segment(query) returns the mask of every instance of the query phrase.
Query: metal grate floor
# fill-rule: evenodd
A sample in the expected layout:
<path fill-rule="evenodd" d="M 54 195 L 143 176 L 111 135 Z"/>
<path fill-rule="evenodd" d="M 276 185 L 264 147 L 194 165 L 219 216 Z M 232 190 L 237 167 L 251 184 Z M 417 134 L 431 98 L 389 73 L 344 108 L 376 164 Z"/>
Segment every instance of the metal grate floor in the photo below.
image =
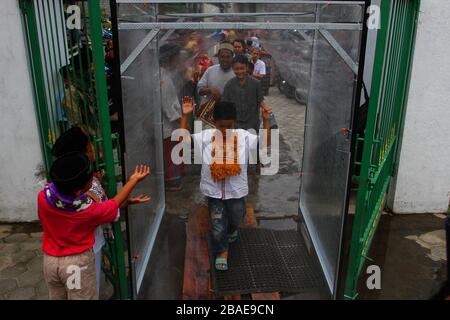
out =
<path fill-rule="evenodd" d="M 301 293 L 312 289 L 321 288 L 325 286 L 321 268 L 316 259 L 309 254 L 301 236 L 296 230 L 290 230 L 280 231 L 256 228 L 240 228 L 238 241 L 230 246 L 228 262 L 229 270 L 224 272 L 215 270 L 211 255 L 212 283 L 215 294 L 219 296 L 245 294 L 259 292 Z"/>

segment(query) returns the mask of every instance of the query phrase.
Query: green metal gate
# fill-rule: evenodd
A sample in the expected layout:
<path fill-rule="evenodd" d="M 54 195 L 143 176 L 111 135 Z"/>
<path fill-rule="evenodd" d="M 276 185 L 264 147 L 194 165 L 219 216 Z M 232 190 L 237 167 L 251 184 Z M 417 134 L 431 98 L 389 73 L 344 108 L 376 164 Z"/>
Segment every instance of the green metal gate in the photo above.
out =
<path fill-rule="evenodd" d="M 368 257 L 368 253 L 383 210 L 385 206 L 389 185 L 396 166 L 404 116 L 409 84 L 412 57 L 420 0 L 381 0 L 381 27 L 378 31 L 369 107 L 366 127 L 364 135 L 356 137 L 359 144 L 363 142 L 363 153 L 361 162 L 355 162 L 354 165 L 360 166 L 359 175 L 353 178 L 359 182 L 357 194 L 356 210 L 353 226 L 349 260 L 344 294 L 346 299 L 356 299 L 359 276 Z"/>
<path fill-rule="evenodd" d="M 34 90 L 34 95 L 46 172 L 47 174 L 52 162 L 51 148 L 58 136 L 68 128 L 75 125 L 82 127 L 94 144 L 96 153 L 95 171 L 104 171 L 103 183 L 109 197 L 113 197 L 117 191 L 117 182 L 121 181 L 120 166 L 121 153 L 117 134 L 112 134 L 109 114 L 102 31 L 102 21 L 99 1 L 48 0 L 20 0 L 29 57 L 30 67 Z M 102 267 L 108 280 L 113 284 L 116 298 L 125 299 L 129 298 L 128 291 L 127 271 L 125 267 L 124 244 L 119 221 L 113 224 L 113 239 L 107 241 L 104 251 Z"/>

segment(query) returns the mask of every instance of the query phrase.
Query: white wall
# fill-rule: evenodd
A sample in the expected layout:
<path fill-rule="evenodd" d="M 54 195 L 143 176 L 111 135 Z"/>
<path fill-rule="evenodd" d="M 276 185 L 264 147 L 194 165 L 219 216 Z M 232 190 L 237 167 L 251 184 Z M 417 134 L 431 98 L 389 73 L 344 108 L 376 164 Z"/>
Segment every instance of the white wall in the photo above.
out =
<path fill-rule="evenodd" d="M 450 12 L 450 1 L 426 0 L 421 3 L 418 31 L 412 71 L 412 78 L 406 115 L 404 132 L 398 172 L 393 194 L 390 205 L 394 212 L 405 213 L 445 212 L 448 208 L 450 188 L 450 62 L 450 20 L 448 16 Z"/>
<path fill-rule="evenodd" d="M 369 29 L 368 32 L 366 46 L 366 51 L 364 71 L 364 82 L 370 95 L 370 93 L 372 82 L 373 69 L 375 56 L 376 46 L 378 31 L 377 29 Z M 372 0 L 371 5 L 375 5 L 380 6 L 381 0 Z M 361 95 L 361 102 L 364 102 L 364 97 L 365 96 Z"/>
<path fill-rule="evenodd" d="M 1 149 L 0 158 L 0 221 L 31 221 L 37 219 L 36 204 L 37 193 L 41 187 L 37 185 L 39 178 L 35 176 L 39 171 L 39 165 L 43 165 L 33 99 L 30 75 L 28 68 L 24 36 L 20 12 L 17 0 L 3 0 L 0 15 L 0 138 Z"/>

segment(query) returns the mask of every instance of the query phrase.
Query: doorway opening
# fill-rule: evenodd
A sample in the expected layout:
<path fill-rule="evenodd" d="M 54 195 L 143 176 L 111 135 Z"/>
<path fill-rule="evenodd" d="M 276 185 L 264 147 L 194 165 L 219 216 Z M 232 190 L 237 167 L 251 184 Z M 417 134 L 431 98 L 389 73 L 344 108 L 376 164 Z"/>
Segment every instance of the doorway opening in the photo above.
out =
<path fill-rule="evenodd" d="M 153 172 L 152 177 L 141 185 L 139 191 L 152 195 L 151 204 L 129 208 L 128 222 L 133 289 L 135 298 L 206 298 L 210 288 L 219 296 L 250 295 L 264 293 L 275 294 L 282 298 L 332 298 L 336 296 L 345 216 L 348 210 L 350 166 L 352 142 L 351 132 L 362 51 L 363 23 L 365 12 L 365 1 L 340 1 L 334 5 L 323 1 L 242 2 L 214 1 L 155 1 L 151 4 L 117 0 L 125 151 L 125 166 L 128 171 L 137 163 L 149 163 Z M 252 73 L 259 81 L 265 102 L 272 110 L 277 122 L 273 124 L 272 148 L 277 147 L 279 157 L 270 164 L 278 166 L 274 174 L 262 175 L 253 165 L 248 168 L 249 193 L 246 198 L 247 212 L 239 243 L 234 250 L 230 247 L 230 269 L 227 274 L 215 272 L 208 259 L 208 213 L 205 196 L 200 191 L 200 165 L 168 166 L 170 135 L 167 131 L 168 108 L 181 108 L 182 96 L 192 96 L 198 106 L 207 104 L 210 97 L 199 92 L 198 86 L 208 67 L 218 65 L 219 45 L 225 41 L 233 45 L 236 40 L 244 40 L 242 46 L 247 48 L 250 61 L 253 51 L 259 51 L 260 58 L 253 60 L 255 67 L 261 60 L 265 66 L 264 74 Z M 167 191 L 168 184 L 174 177 L 181 181 L 181 187 Z M 235 283 L 234 287 L 224 288 L 224 283 Z M 173 116 L 171 125 L 176 126 L 177 118 Z M 233 274 L 233 264 L 241 269 Z M 238 280 L 246 272 L 252 276 Z M 163 61 L 169 55 L 170 63 Z M 167 85 L 173 91 L 168 95 Z M 200 285 L 205 291 L 196 291 Z"/>

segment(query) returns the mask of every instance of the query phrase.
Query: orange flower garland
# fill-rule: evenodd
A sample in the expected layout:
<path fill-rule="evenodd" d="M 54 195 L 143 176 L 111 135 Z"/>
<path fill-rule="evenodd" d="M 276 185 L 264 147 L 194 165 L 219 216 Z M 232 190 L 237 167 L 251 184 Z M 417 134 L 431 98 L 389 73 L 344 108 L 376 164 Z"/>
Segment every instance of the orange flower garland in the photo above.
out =
<path fill-rule="evenodd" d="M 233 155 L 233 159 L 232 164 L 230 160 L 231 156 L 227 158 L 227 145 L 225 139 L 222 145 L 222 152 L 216 156 L 215 152 L 216 148 L 213 148 L 212 153 L 213 160 L 209 167 L 211 172 L 211 175 L 214 181 L 223 181 L 226 177 L 237 176 L 241 174 L 241 168 L 238 162 L 238 143 L 237 136 L 234 136 L 234 140 L 233 147 L 234 150 Z M 214 136 L 212 139 L 214 145 L 215 138 Z"/>

